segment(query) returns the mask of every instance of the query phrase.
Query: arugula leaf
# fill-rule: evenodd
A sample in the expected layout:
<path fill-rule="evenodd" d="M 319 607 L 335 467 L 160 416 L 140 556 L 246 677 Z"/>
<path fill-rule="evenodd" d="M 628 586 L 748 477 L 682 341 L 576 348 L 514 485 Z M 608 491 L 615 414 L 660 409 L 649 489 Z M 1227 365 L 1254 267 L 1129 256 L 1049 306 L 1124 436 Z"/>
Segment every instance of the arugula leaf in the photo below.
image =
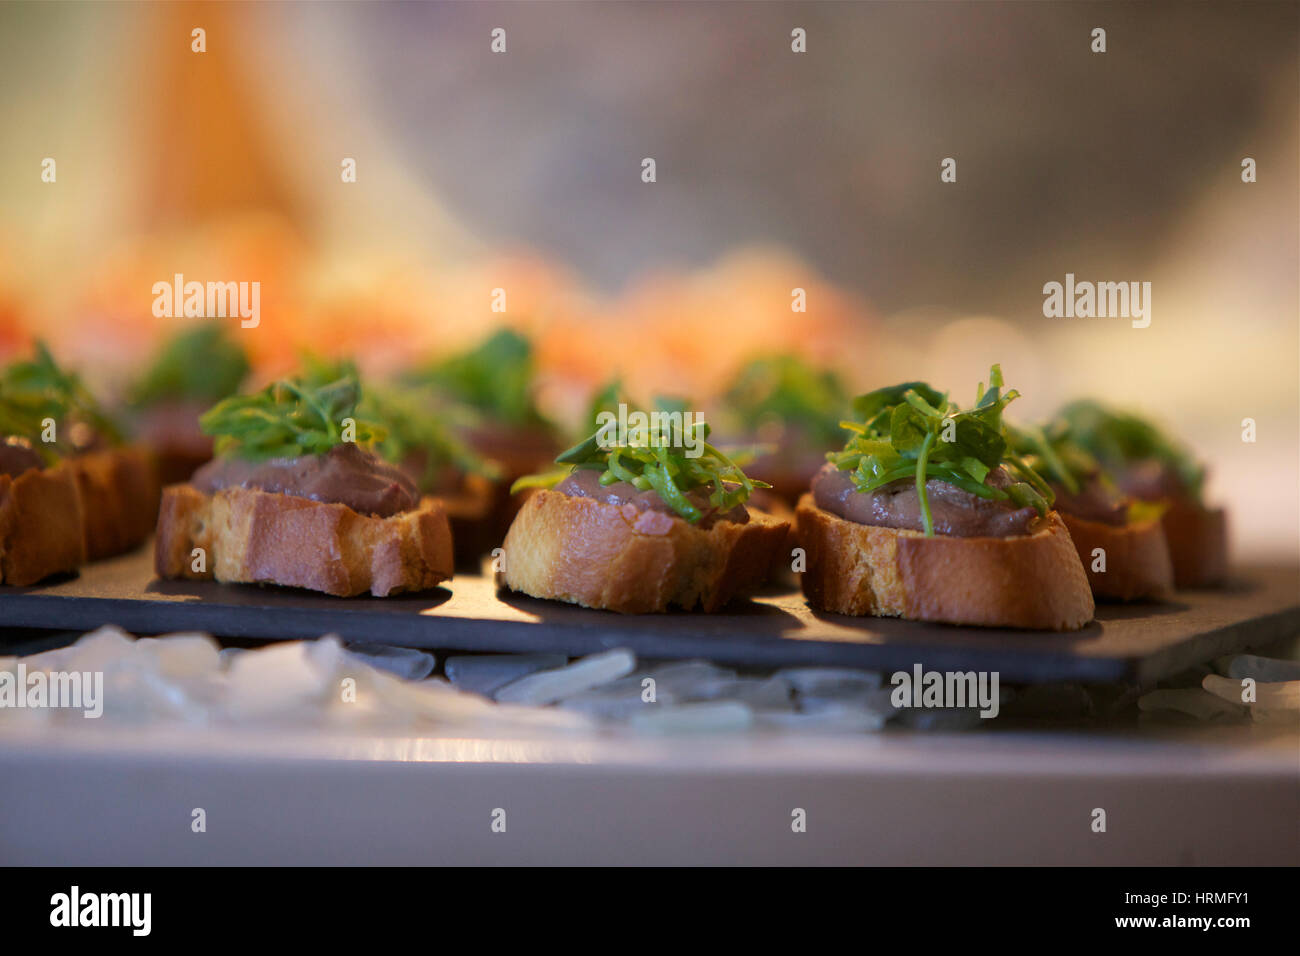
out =
<path fill-rule="evenodd" d="M 225 325 L 217 322 L 202 322 L 173 336 L 157 355 L 151 367 L 132 390 L 131 403 L 137 406 L 146 406 L 169 400 L 189 400 L 215 402 L 236 392 L 249 374 L 250 366 L 244 350 L 230 338 Z"/>
<path fill-rule="evenodd" d="M 1081 400 L 1068 404 L 1058 415 L 1067 423 L 1077 444 L 1089 452 L 1109 470 L 1117 472 L 1142 461 L 1155 460 L 1171 470 L 1192 498 L 1200 502 L 1206 470 L 1182 444 L 1164 434 L 1155 424 L 1133 413 L 1110 409 L 1092 400 Z"/>
<path fill-rule="evenodd" d="M 970 458 L 990 470 L 997 466 L 988 463 L 1002 460 L 1005 456 L 1006 441 L 999 428 L 997 421 L 990 422 L 981 417 L 981 413 L 977 410 L 966 416 L 959 416 L 955 421 L 953 447 L 954 456 Z"/>
<path fill-rule="evenodd" d="M 355 375 L 347 375 L 332 382 L 312 385 L 300 379 L 281 379 L 252 394 L 231 396 L 218 403 L 199 418 L 202 432 L 216 437 L 216 452 L 253 460 L 325 453 L 343 442 L 344 420 L 351 418 L 355 424 L 355 442 L 369 448 L 388 437 L 382 426 L 359 417 L 357 409 L 361 396 L 360 384 Z"/>
<path fill-rule="evenodd" d="M 718 511 L 725 512 L 745 502 L 755 488 L 769 488 L 766 483 L 749 478 L 735 461 L 707 441 L 710 430 L 706 422 L 686 424 L 687 434 L 679 445 L 669 444 L 667 435 L 644 443 L 601 447 L 601 428 L 556 457 L 555 462 L 568 468 L 537 475 L 524 476 L 512 485 L 511 493 L 527 488 L 552 488 L 576 469 L 598 470 L 602 486 L 623 480 L 642 491 L 652 490 L 679 515 L 691 523 L 698 523 L 705 515 L 686 495 L 695 488 L 710 487 L 709 504 Z M 687 440 L 701 442 L 701 455 L 693 458 L 685 456 Z M 667 412 L 680 409 L 674 400 L 662 400 L 655 410 Z M 613 411 L 607 407 L 595 411 Z"/>
<path fill-rule="evenodd" d="M 75 426 L 83 424 L 112 444 L 120 444 L 123 438 L 122 431 L 85 387 L 78 375 L 59 367 L 45 344 L 37 341 L 33 359 L 12 363 L 0 373 L 0 427 L 6 435 L 25 437 L 48 461 L 76 450 L 71 439 Z M 40 442 L 41 422 L 48 418 L 56 423 L 57 443 Z"/>
<path fill-rule="evenodd" d="M 905 402 L 894 407 L 891 417 L 889 435 L 891 444 L 896 454 L 906 459 L 914 460 L 919 458 L 923 450 L 927 450 L 932 441 L 930 425 L 926 415 L 915 407 Z"/>
<path fill-rule="evenodd" d="M 840 423 L 851 435 L 841 451 L 826 455 L 839 469 L 850 471 L 856 488 L 867 493 L 896 481 L 912 478 L 916 484 L 926 536 L 935 534 L 925 483 L 930 479 L 942 480 L 986 499 L 1011 501 L 1020 507 L 1034 507 L 1041 516 L 1048 512 L 1053 496 L 1047 484 L 1014 454 L 1009 455 L 1002 420 L 1003 409 L 1020 394 L 1014 390 L 1005 390 L 1000 366 L 992 365 L 988 386 L 978 385 L 975 407 L 965 411 L 926 383 L 910 382 L 876 390 L 854 399 L 853 409 L 861 421 Z M 1018 479 L 1004 490 L 984 484 L 989 473 L 1001 465 Z"/>
<path fill-rule="evenodd" d="M 923 382 L 908 382 L 899 385 L 886 387 L 854 398 L 851 406 L 856 416 L 869 424 L 875 420 L 879 413 L 889 410 L 905 400 L 905 396 L 909 391 L 914 393 L 932 407 L 937 407 L 946 401 L 946 396 L 939 393 Z"/>

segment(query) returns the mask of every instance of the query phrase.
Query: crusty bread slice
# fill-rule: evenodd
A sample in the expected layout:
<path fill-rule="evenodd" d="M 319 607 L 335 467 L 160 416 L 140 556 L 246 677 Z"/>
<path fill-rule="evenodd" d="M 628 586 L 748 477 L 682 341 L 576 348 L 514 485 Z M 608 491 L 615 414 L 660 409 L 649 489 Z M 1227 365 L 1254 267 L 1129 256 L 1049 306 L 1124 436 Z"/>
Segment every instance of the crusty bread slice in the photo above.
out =
<path fill-rule="evenodd" d="M 1184 501 L 1176 500 L 1170 503 L 1163 516 L 1162 523 L 1173 567 L 1174 580 L 1177 588 L 1195 588 L 1210 587 L 1223 583 L 1228 575 L 1227 515 L 1223 509 L 1209 509 Z"/>
<path fill-rule="evenodd" d="M 1125 601 L 1167 597 L 1173 592 L 1174 576 L 1164 532 L 1158 517 L 1117 527 L 1062 513 L 1062 517 L 1087 575 L 1095 598 Z M 1096 549 L 1103 549 L 1105 558 L 1104 571 L 1093 570 L 1099 563 L 1095 554 Z"/>
<path fill-rule="evenodd" d="M 794 528 L 796 519 L 794 510 L 780 497 L 765 489 L 760 489 L 755 491 L 746 505 L 750 514 L 761 513 L 789 525 L 791 532 L 784 547 L 773 551 L 772 558 L 765 579 L 771 585 L 789 588 L 799 587 L 798 576 L 793 569 Z"/>
<path fill-rule="evenodd" d="M 74 473 L 65 462 L 46 469 L 33 468 L 16 477 L 0 474 L 0 583 L 27 587 L 55 573 L 73 571 L 86 561 L 81 502 Z"/>
<path fill-rule="evenodd" d="M 92 452 L 67 459 L 66 463 L 75 477 L 81 502 L 86 555 L 86 560 L 92 561 L 126 552 L 145 541 L 153 529 L 158 514 L 159 488 L 155 463 L 150 452 L 141 446 L 125 446 Z"/>
<path fill-rule="evenodd" d="M 927 537 L 916 531 L 885 528 L 851 522 L 818 508 L 807 493 L 797 505 L 798 544 L 806 550 L 807 567 L 802 576 L 804 594 L 812 607 L 842 614 L 888 616 L 956 624 L 1058 630 L 1078 629 L 1093 619 L 1094 603 L 1087 579 L 1065 525 L 1054 511 L 1034 534 L 1001 538 L 941 536 Z"/>
<path fill-rule="evenodd" d="M 790 524 L 756 511 L 745 524 L 718 519 L 708 528 L 697 527 L 674 515 L 605 503 L 542 489 L 528 498 L 507 533 L 498 583 L 529 595 L 626 613 L 664 612 L 671 604 L 689 609 L 697 605 L 709 613 L 762 582 L 776 552 L 785 548 Z"/>
<path fill-rule="evenodd" d="M 378 596 L 433 587 L 453 574 L 451 534 L 443 506 L 434 498 L 424 498 L 417 509 L 385 518 L 362 515 L 343 505 L 237 487 L 207 495 L 187 484 L 166 487 L 159 514 L 155 547 L 155 570 L 163 578 L 214 579 L 221 582 L 266 583 L 305 588 L 339 596 L 354 596 L 367 591 Z M 205 549 L 205 568 L 195 571 L 194 548 Z"/>

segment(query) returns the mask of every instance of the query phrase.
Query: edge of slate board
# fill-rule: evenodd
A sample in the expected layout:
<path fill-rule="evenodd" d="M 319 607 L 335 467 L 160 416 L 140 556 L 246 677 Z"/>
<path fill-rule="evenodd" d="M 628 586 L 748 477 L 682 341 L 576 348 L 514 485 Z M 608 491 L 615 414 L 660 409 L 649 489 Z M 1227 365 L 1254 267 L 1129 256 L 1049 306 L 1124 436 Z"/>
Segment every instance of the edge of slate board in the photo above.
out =
<path fill-rule="evenodd" d="M 0 626 L 87 630 L 110 622 L 140 635 L 196 629 L 231 638 L 300 639 L 335 633 L 350 641 L 385 643 L 440 650 L 513 652 L 552 651 L 575 656 L 623 646 L 644 658 L 704 657 L 725 664 L 755 667 L 822 665 L 882 669 L 991 670 L 1007 681 L 1151 682 L 1199 662 L 1249 647 L 1258 647 L 1300 632 L 1300 569 L 1258 569 L 1243 572 L 1237 584 L 1222 592 L 1180 593 L 1171 605 L 1099 606 L 1097 623 L 1071 635 L 956 627 L 887 619 L 857 619 L 811 612 L 796 593 L 770 593 L 716 615 L 679 612 L 662 615 L 623 616 L 509 594 L 498 596 L 491 582 L 476 575 L 460 575 L 443 588 L 412 597 L 340 599 L 288 589 L 196 582 L 158 582 L 153 578 L 150 548 L 83 568 L 82 574 L 34 588 L 0 588 Z"/>

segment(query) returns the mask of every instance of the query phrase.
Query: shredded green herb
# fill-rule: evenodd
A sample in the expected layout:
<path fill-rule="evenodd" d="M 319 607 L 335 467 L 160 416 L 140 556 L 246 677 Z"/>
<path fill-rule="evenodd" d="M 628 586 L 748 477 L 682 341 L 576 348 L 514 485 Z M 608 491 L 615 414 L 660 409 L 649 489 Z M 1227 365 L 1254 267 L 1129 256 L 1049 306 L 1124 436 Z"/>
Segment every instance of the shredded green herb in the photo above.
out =
<path fill-rule="evenodd" d="M 624 481 L 641 491 L 653 491 L 677 514 L 691 523 L 698 523 L 706 514 L 688 497 L 688 493 L 698 488 L 711 488 L 708 500 L 712 509 L 723 513 L 745 502 L 755 488 L 769 488 L 766 483 L 749 478 L 735 461 L 707 441 L 710 430 L 706 422 L 689 420 L 683 415 L 680 434 L 650 432 L 621 445 L 609 441 L 607 429 L 596 427 L 591 435 L 559 455 L 554 461 L 564 468 L 538 475 L 525 476 L 514 483 L 511 493 L 527 488 L 551 488 L 577 469 L 599 470 L 602 486 Z M 661 400 L 654 411 L 670 414 L 683 412 L 681 401 Z M 593 408 L 593 421 L 599 412 L 613 410 L 607 406 Z M 699 457 L 688 457 L 687 450 L 693 447 L 699 450 Z M 596 402 L 604 400 L 599 393 Z"/>
<path fill-rule="evenodd" d="M 1109 471 L 1118 472 L 1144 461 L 1155 460 L 1171 470 L 1192 498 L 1199 502 L 1205 476 L 1205 469 L 1182 444 L 1167 436 L 1153 423 L 1132 413 L 1110 409 L 1092 400 L 1079 400 L 1068 405 L 1058 414 L 1067 424 L 1075 441 L 1094 456 Z"/>
<path fill-rule="evenodd" d="M 250 367 L 245 351 L 228 335 L 225 324 L 214 322 L 202 322 L 173 336 L 164 346 L 145 375 L 132 390 L 131 400 L 134 405 L 145 406 L 168 400 L 185 400 L 216 402 L 238 391 L 249 373 Z"/>
<path fill-rule="evenodd" d="M 1106 493 L 1126 502 L 1128 523 L 1136 523 L 1159 518 L 1166 508 L 1163 504 L 1143 501 L 1127 496 L 1120 490 L 1106 467 L 1076 439 L 1070 422 L 1060 416 L 1041 426 L 1007 425 L 1005 429 L 1009 442 L 1029 466 L 1046 481 L 1058 484 L 1074 496 L 1093 483 L 1098 483 Z"/>
<path fill-rule="evenodd" d="M 357 417 L 362 391 L 356 375 L 346 375 L 336 380 L 322 384 L 310 384 L 301 379 L 281 379 L 252 394 L 231 396 L 219 402 L 200 418 L 201 431 L 216 438 L 216 453 L 253 460 L 324 453 L 349 439 L 364 447 L 372 447 L 386 438 L 386 431 L 380 424 Z M 350 418 L 351 434 L 344 434 Z"/>
<path fill-rule="evenodd" d="M 469 423 L 470 417 L 427 386 L 384 383 L 366 385 L 357 409 L 363 417 L 382 426 L 387 435 L 377 443 L 376 450 L 386 460 L 402 466 L 416 452 L 422 459 L 422 473 L 414 476 L 421 491 L 434 491 L 443 468 L 449 467 L 495 480 L 501 476 L 498 464 L 486 460 L 457 436 L 456 429 Z M 303 381 L 311 385 L 320 385 L 347 376 L 360 377 L 355 363 L 347 359 L 331 360 L 306 354 L 303 358 Z"/>
<path fill-rule="evenodd" d="M 13 362 L 0 373 L 0 433 L 26 438 L 48 462 L 73 451 L 72 430 L 76 425 L 84 425 L 108 442 L 118 445 L 122 440 L 122 431 L 86 388 L 78 375 L 59 367 L 43 342 L 36 342 L 33 359 Z M 42 442 L 43 422 L 48 419 L 56 424 L 54 442 Z"/>
<path fill-rule="evenodd" d="M 1031 507 L 1045 516 L 1054 498 L 1048 484 L 1009 446 L 1003 433 L 1002 412 L 1020 394 L 1013 389 L 1005 389 L 1000 365 L 991 366 L 988 386 L 978 385 L 974 407 L 965 411 L 924 382 L 910 382 L 873 391 L 853 400 L 856 421 L 843 421 L 840 426 L 852 433 L 843 450 L 826 455 L 839 469 L 851 472 L 855 487 L 865 494 L 902 479 L 915 480 L 925 535 L 934 536 L 932 516 L 925 485 L 926 480 L 939 479 L 985 499 L 1012 501 L 1017 507 Z M 1004 490 L 985 484 L 990 472 L 1002 465 L 1016 480 Z"/>
<path fill-rule="evenodd" d="M 1006 425 L 1005 430 L 1010 446 L 1038 474 L 1046 480 L 1059 484 L 1071 494 L 1078 494 L 1086 484 L 1093 480 L 1109 481 L 1097 459 L 1075 440 L 1071 433 L 1069 423 L 1058 417 L 1044 425 Z"/>

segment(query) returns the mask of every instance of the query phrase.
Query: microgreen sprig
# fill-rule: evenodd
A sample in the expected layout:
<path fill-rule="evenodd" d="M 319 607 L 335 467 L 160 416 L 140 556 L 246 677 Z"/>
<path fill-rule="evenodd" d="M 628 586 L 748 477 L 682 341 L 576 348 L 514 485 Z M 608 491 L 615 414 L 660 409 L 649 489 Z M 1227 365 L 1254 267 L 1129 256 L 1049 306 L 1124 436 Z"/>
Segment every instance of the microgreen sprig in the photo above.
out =
<path fill-rule="evenodd" d="M 1045 516 L 1053 499 L 1050 487 L 1008 445 L 1003 433 L 1002 412 L 1020 393 L 1005 387 L 1000 366 L 992 365 L 988 385 L 978 385 L 974 407 L 964 410 L 924 382 L 909 382 L 872 391 L 855 399 L 852 407 L 859 421 L 840 422 L 851 434 L 843 449 L 826 456 L 838 468 L 851 472 L 854 484 L 860 492 L 869 493 L 893 482 L 909 478 L 915 480 L 925 535 L 934 536 L 932 515 L 925 486 L 927 479 L 941 480 L 987 500 L 1010 500 L 1019 507 L 1031 507 Z M 989 473 L 1002 465 L 1017 479 L 1004 490 L 985 484 Z"/>
<path fill-rule="evenodd" d="M 457 428 L 471 424 L 473 418 L 468 411 L 427 386 L 388 382 L 381 384 L 368 383 L 358 404 L 358 413 L 382 427 L 385 433 L 375 448 L 386 461 L 402 466 L 413 453 L 418 453 L 423 462 L 423 474 L 413 476 L 423 492 L 435 491 L 440 470 L 449 466 L 461 472 L 479 474 L 493 481 L 500 477 L 500 466 L 482 457 L 457 435 Z M 309 353 L 302 356 L 303 382 L 308 385 L 322 385 L 344 377 L 360 378 L 356 364 L 348 359 L 329 359 Z"/>
<path fill-rule="evenodd" d="M 1005 430 L 1011 448 L 1039 475 L 1045 480 L 1059 484 L 1071 494 L 1078 494 L 1090 481 L 1099 480 L 1108 485 L 1112 484 L 1099 461 L 1077 441 L 1068 422 L 1061 418 L 1057 418 L 1043 425 L 1006 425 Z"/>
<path fill-rule="evenodd" d="M 526 476 L 513 483 L 512 493 L 526 488 L 553 487 L 576 469 L 587 469 L 600 471 L 599 481 L 604 487 L 622 480 L 640 491 L 653 491 L 677 514 L 691 523 L 698 523 L 706 514 L 687 495 L 696 488 L 710 488 L 709 505 L 716 512 L 726 512 L 745 502 L 756 488 L 769 488 L 766 483 L 749 478 L 735 461 L 707 441 L 710 429 L 707 423 L 684 421 L 681 441 L 673 442 L 664 437 L 644 443 L 613 445 L 602 441 L 602 428 L 556 457 L 556 463 L 567 468 L 538 475 Z M 688 457 L 686 448 L 698 448 L 698 457 Z"/>
<path fill-rule="evenodd" d="M 253 460 L 324 453 L 344 442 L 346 420 L 351 419 L 355 434 L 347 436 L 366 448 L 386 438 L 386 430 L 376 423 L 357 418 L 357 409 L 361 396 L 359 382 L 353 374 L 325 384 L 311 385 L 297 379 L 281 379 L 252 394 L 232 396 L 221 401 L 200 418 L 201 431 L 216 437 L 216 452 Z"/>
<path fill-rule="evenodd" d="M 1155 460 L 1173 472 L 1188 494 L 1195 500 L 1200 500 L 1206 470 L 1183 445 L 1163 433 L 1155 424 L 1135 414 L 1111 409 L 1091 400 L 1079 400 L 1061 409 L 1060 417 L 1068 426 L 1073 439 L 1110 471 L 1117 472 L 1145 460 Z"/>

